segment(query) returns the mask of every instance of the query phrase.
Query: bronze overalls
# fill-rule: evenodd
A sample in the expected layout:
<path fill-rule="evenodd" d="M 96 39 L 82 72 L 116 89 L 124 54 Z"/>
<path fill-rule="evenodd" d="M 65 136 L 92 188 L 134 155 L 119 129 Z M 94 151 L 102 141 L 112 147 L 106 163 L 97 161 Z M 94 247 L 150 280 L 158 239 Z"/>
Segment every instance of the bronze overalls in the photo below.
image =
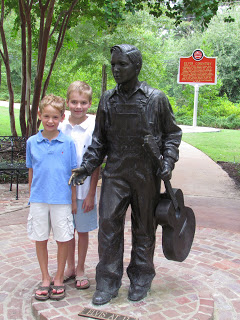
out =
<path fill-rule="evenodd" d="M 124 231 L 124 227 L 126 211 L 129 205 L 131 205 L 132 237 L 132 243 L 131 260 L 127 269 L 127 273 L 132 283 L 142 286 L 150 285 L 155 274 L 153 260 L 155 245 L 155 235 L 156 229 L 154 217 L 154 213 L 158 200 L 160 184 L 159 180 L 156 176 L 156 171 L 153 167 L 151 160 L 147 155 L 143 148 L 143 137 L 150 132 L 148 126 L 146 119 L 147 98 L 142 96 L 138 101 L 133 104 L 120 104 L 115 101 L 110 101 L 111 109 L 109 112 L 109 126 L 107 130 L 108 152 L 108 157 L 106 166 L 103 175 L 102 189 L 99 207 L 99 261 L 96 271 L 97 289 L 112 293 L 117 292 L 120 286 L 123 273 Z"/>

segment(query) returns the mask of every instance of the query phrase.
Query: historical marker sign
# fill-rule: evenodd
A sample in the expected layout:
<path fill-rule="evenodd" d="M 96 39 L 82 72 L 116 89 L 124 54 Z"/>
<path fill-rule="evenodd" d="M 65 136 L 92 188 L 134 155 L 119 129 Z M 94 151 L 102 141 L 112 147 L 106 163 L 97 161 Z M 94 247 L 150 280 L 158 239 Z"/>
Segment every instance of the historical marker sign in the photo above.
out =
<path fill-rule="evenodd" d="M 209 58 L 205 56 L 202 50 L 196 49 L 190 57 L 180 57 L 178 77 L 178 83 L 189 84 L 217 84 L 216 69 L 216 58 Z"/>
<path fill-rule="evenodd" d="M 195 89 L 194 100 L 193 124 L 193 126 L 197 126 L 197 117 L 198 95 L 199 87 L 203 85 L 209 84 L 213 85 L 217 83 L 216 64 L 216 58 L 210 58 L 206 57 L 201 49 L 196 49 L 192 54 L 192 56 L 188 57 L 182 57 L 180 58 L 177 82 L 181 84 L 188 84 L 193 85 Z"/>

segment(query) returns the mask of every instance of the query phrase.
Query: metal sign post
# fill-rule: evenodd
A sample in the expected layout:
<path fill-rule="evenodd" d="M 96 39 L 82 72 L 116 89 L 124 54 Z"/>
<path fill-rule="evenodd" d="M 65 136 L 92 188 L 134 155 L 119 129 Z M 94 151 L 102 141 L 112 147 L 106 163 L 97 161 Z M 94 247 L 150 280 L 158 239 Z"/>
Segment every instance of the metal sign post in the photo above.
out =
<path fill-rule="evenodd" d="M 197 116 L 198 102 L 198 98 L 199 88 L 198 84 L 195 84 L 194 86 L 195 90 L 194 95 L 194 104 L 193 119 L 193 127 L 196 127 L 197 125 Z"/>
<path fill-rule="evenodd" d="M 192 56 L 188 57 L 184 57 L 180 58 L 178 76 L 178 83 L 183 84 L 189 84 L 195 87 L 194 98 L 194 102 L 193 123 L 193 127 L 197 126 L 197 117 L 198 101 L 199 87 L 203 85 L 210 84 L 212 85 L 217 83 L 216 66 L 216 58 L 207 58 L 204 54 L 202 50 L 196 49 L 192 54 Z"/>
<path fill-rule="evenodd" d="M 199 88 L 204 84 L 194 84 L 194 103 L 193 118 L 193 127 L 196 127 L 197 125 L 197 116 L 198 102 Z"/>

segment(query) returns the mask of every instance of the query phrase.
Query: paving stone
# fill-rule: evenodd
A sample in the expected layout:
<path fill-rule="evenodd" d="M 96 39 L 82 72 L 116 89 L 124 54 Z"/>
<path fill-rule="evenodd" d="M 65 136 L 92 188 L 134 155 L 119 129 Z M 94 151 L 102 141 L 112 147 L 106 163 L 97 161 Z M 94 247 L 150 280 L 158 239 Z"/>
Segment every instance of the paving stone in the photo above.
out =
<path fill-rule="evenodd" d="M 66 284 L 66 298 L 60 302 L 48 300 L 44 302 L 40 302 L 34 299 L 34 293 L 40 282 L 40 272 L 35 251 L 35 244 L 27 238 L 26 225 L 28 210 L 28 185 L 20 185 L 19 200 L 15 200 L 15 190 L 8 192 L 9 185 L 0 185 L 0 271 L 0 320 L 54 320 L 77 320 L 86 319 L 77 315 L 84 307 L 95 308 L 99 310 L 135 317 L 141 320 L 240 320 L 240 226 L 239 217 L 240 193 L 234 190 L 233 184 L 217 165 L 209 160 L 208 169 L 200 167 L 208 160 L 198 151 L 183 144 L 180 156 L 187 165 L 183 166 L 177 164 L 172 183 L 183 189 L 185 195 L 185 203 L 193 208 L 197 219 L 197 227 L 192 249 L 187 259 L 181 263 L 167 260 L 163 255 L 161 245 L 162 230 L 158 227 L 154 262 L 156 270 L 156 276 L 153 281 L 151 289 L 147 297 L 139 302 L 128 301 L 127 296 L 129 285 L 129 280 L 125 272 L 118 296 L 109 303 L 103 306 L 96 307 L 91 302 L 95 287 L 95 268 L 98 261 L 97 244 L 97 230 L 90 233 L 89 248 L 86 261 L 86 272 L 89 277 L 91 285 L 88 290 L 75 290 L 73 280 Z M 130 210 L 128 210 L 125 228 L 125 241 L 124 268 L 128 266 L 130 260 L 131 246 L 131 235 Z M 50 237 L 48 245 L 49 253 L 49 268 L 52 275 L 56 270 L 56 257 L 57 247 L 55 241 Z M 196 180 L 201 178 L 206 187 L 197 182 L 198 190 L 189 178 L 195 173 Z M 198 168 L 198 172 L 190 166 L 193 162 Z M 209 179 L 208 188 L 206 186 L 206 175 Z M 205 172 L 205 176 L 200 176 L 201 171 Z M 226 188 L 230 193 L 225 192 Z M 185 178 L 186 171 L 188 176 Z"/>
<path fill-rule="evenodd" d="M 197 319 L 211 318 L 215 301 L 219 304 L 226 304 L 226 301 L 235 300 L 229 306 L 236 314 L 240 312 L 238 300 L 240 296 L 238 291 L 239 285 L 232 278 L 228 276 L 229 268 L 220 271 L 225 275 L 224 283 L 228 281 L 231 288 L 226 291 L 222 290 L 223 286 L 219 286 L 218 268 L 214 270 L 211 276 L 211 286 L 208 286 L 209 278 L 204 269 L 204 265 L 199 266 L 198 259 L 198 255 L 194 256 L 194 251 L 190 253 L 192 267 L 190 270 L 187 263 L 179 263 L 166 260 L 163 256 L 160 242 L 161 236 L 161 232 L 157 232 L 157 236 L 156 257 L 157 257 L 156 270 L 157 274 L 153 282 L 151 290 L 147 297 L 143 300 L 136 303 L 132 303 L 127 300 L 127 293 L 129 285 L 129 280 L 124 272 L 123 283 L 117 298 L 112 300 L 112 302 L 98 308 L 102 310 L 121 314 L 130 315 L 152 319 L 158 315 L 164 318 L 175 319 L 180 319 L 183 314 L 185 319 L 191 319 L 194 317 Z M 21 300 L 14 300 L 14 293 L 23 295 L 29 293 L 29 305 L 32 305 L 35 317 L 40 319 L 41 315 L 50 319 L 58 317 L 59 310 L 65 310 L 67 314 L 61 315 L 65 318 L 70 319 L 84 307 L 96 308 L 91 304 L 91 298 L 95 288 L 94 269 L 97 262 L 97 255 L 93 254 L 97 249 L 97 231 L 90 232 L 90 241 L 91 245 L 88 252 L 86 264 L 86 271 L 90 276 L 91 287 L 87 290 L 78 291 L 74 289 L 74 281 L 70 281 L 66 286 L 66 290 L 67 294 L 65 299 L 59 302 L 49 300 L 44 302 L 40 302 L 31 297 L 40 280 L 40 273 L 38 265 L 31 271 L 25 272 L 24 266 L 15 268 L 9 265 L 8 271 L 5 271 L 1 277 L 6 276 L 5 284 L 2 288 L 3 292 L 12 292 L 12 298 L 8 301 L 9 311 L 9 316 L 15 315 L 15 309 L 12 308 L 17 302 L 18 308 Z M 205 268 L 214 264 L 215 241 L 209 244 L 208 263 Z M 196 245 L 201 249 L 201 239 L 205 235 L 206 229 L 197 229 L 195 241 Z M 5 251 L 11 250 L 11 244 L 18 236 L 13 227 L 11 237 L 11 241 L 6 242 L 5 247 Z M 12 275 L 14 270 L 17 270 L 19 283 L 11 281 L 8 275 Z M 54 241 L 49 241 L 49 252 L 54 255 L 56 248 Z M 29 244 L 25 250 L 21 250 L 22 255 L 27 263 L 29 261 L 25 258 L 29 255 Z M 16 226 L 16 229 L 22 233 L 26 231 L 26 225 Z M 126 221 L 126 232 L 130 232 L 130 221 Z M 230 269 L 235 267 L 235 263 L 228 263 Z M 1 261 L 5 263 L 8 259 L 5 255 Z M 230 242 L 233 234 L 229 232 L 228 239 Z M 220 295 L 215 295 L 218 288 L 220 289 Z M 21 293 L 23 282 L 25 291 Z M 233 297 L 228 294 L 229 290 L 233 293 Z M 213 274 L 217 275 L 215 283 Z M 19 274 L 25 275 L 22 280 Z M 240 241 L 240 236 L 235 240 Z M 31 242 L 33 249 L 35 244 Z M 216 250 L 224 250 L 221 247 Z M 186 308 L 180 308 L 183 304 Z M 26 236 L 25 242 L 29 241 Z M 56 267 L 56 256 L 54 261 Z"/>

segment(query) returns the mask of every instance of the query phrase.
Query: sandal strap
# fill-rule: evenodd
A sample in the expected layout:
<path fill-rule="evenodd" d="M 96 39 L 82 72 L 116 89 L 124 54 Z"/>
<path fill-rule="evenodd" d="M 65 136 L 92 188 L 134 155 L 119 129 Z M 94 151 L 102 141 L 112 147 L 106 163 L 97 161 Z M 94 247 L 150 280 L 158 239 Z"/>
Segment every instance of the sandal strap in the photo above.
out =
<path fill-rule="evenodd" d="M 49 291 L 50 290 L 50 286 L 39 286 L 37 290 L 36 289 L 36 291 L 40 290 L 38 291 Z"/>
<path fill-rule="evenodd" d="M 80 282 L 85 280 L 88 281 L 89 281 L 88 277 L 85 275 L 81 276 L 76 276 L 75 281 L 80 281 Z"/>

